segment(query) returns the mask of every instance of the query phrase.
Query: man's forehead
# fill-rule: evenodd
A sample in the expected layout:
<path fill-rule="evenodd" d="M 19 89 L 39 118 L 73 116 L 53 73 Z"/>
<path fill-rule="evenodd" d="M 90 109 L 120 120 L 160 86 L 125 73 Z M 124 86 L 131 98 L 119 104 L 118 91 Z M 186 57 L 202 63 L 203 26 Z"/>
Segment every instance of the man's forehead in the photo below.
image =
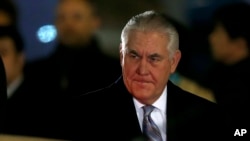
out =
<path fill-rule="evenodd" d="M 148 56 L 162 55 L 166 53 L 168 53 L 161 50 L 142 50 L 130 47 L 126 47 L 126 52 L 128 53 L 132 53 L 140 55 L 145 54 Z"/>

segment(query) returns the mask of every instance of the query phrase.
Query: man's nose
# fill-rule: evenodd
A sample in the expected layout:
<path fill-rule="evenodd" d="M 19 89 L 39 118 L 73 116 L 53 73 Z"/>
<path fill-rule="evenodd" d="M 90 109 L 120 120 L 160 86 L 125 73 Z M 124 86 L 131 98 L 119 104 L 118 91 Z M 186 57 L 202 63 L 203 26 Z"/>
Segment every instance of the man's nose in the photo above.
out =
<path fill-rule="evenodd" d="M 142 58 L 139 63 L 138 65 L 137 72 L 137 73 L 141 75 L 145 75 L 148 74 L 149 70 L 148 72 L 148 63 L 146 59 L 144 58 Z"/>

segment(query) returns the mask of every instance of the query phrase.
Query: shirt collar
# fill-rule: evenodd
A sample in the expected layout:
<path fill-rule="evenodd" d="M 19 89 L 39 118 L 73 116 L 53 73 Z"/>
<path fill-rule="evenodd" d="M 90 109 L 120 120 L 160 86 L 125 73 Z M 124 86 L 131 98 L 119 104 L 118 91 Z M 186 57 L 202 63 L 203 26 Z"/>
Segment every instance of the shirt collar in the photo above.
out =
<path fill-rule="evenodd" d="M 7 97 L 9 100 L 10 96 L 11 98 L 12 96 L 16 90 L 21 84 L 24 78 L 23 79 L 23 75 L 22 75 L 19 77 L 10 84 L 7 88 Z"/>
<path fill-rule="evenodd" d="M 166 114 L 167 97 L 167 86 L 166 86 L 163 91 L 161 95 L 152 105 L 157 108 L 161 111 L 165 113 Z M 136 110 L 138 110 L 142 108 L 145 104 L 140 103 L 137 99 L 133 98 L 134 104 L 136 108 Z"/>

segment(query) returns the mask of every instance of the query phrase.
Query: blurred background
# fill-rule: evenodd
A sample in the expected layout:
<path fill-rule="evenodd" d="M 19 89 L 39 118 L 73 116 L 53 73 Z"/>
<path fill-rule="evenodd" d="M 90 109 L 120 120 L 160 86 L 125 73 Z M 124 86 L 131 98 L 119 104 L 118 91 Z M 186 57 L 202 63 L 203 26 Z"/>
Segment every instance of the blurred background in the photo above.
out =
<path fill-rule="evenodd" d="M 27 97 L 20 96 L 19 102 L 23 104 L 14 103 L 14 116 L 19 111 L 19 107 L 27 113 L 23 119 L 30 119 L 29 114 L 35 115 L 32 109 L 28 108 L 31 104 L 38 107 L 37 118 L 44 118 L 39 115 L 55 114 L 55 116 L 52 120 L 57 118 L 61 114 L 54 113 L 54 108 L 60 107 L 61 102 L 58 98 L 66 99 L 69 96 L 98 88 L 109 82 L 117 79 L 120 75 L 120 70 L 116 70 L 116 66 L 120 69 L 119 53 L 120 35 L 123 28 L 129 19 L 133 16 L 148 10 L 153 10 L 167 14 L 165 18 L 170 18 L 179 33 L 180 43 L 180 49 L 182 53 L 182 57 L 175 73 L 171 76 L 171 80 L 182 88 L 207 99 L 215 102 L 214 94 L 209 90 L 199 86 L 207 77 L 204 77 L 214 63 L 210 49 L 208 38 L 211 29 L 213 12 L 219 7 L 229 3 L 244 2 L 250 3 L 250 0 L 128 0 L 124 1 L 112 0 L 95 0 L 101 19 L 101 26 L 96 32 L 100 45 L 102 51 L 109 56 L 114 57 L 117 64 L 112 64 L 109 57 L 110 63 L 107 63 L 97 51 L 97 55 L 94 54 L 96 50 L 89 53 L 85 50 L 80 53 L 79 48 L 70 50 L 65 48 L 58 53 L 56 49 L 59 41 L 57 40 L 57 31 L 55 27 L 55 12 L 57 4 L 59 0 L 12 0 L 16 6 L 18 14 L 17 24 L 24 39 L 24 51 L 27 64 L 31 63 L 31 70 L 29 65 L 27 71 L 20 71 L 21 76 L 28 74 L 26 78 L 26 87 L 20 87 L 24 89 L 23 94 L 28 94 Z M 69 28 L 70 32 L 66 32 L 66 39 L 73 37 L 69 33 L 75 28 Z M 39 135 L 51 131 L 45 130 L 38 130 Z M 25 124 L 22 119 L 16 123 Z M 100 60 L 104 62 L 105 68 L 101 65 Z M 27 127 L 27 130 L 32 129 L 25 125 L 19 127 Z M 79 25 L 87 23 L 85 19 Z M 33 96 L 34 92 L 30 88 L 34 89 L 37 95 Z M 213 75 L 219 79 L 223 80 L 220 76 Z M 47 126 L 39 123 L 39 126 L 43 127 Z M 52 132 L 57 130 L 52 130 L 55 128 L 49 128 Z M 87 26 L 86 29 L 91 29 L 91 26 Z M 61 136 L 60 129 L 57 135 Z M 70 7 L 67 2 L 66 9 Z M 29 125 L 39 127 L 32 123 Z M 50 118 L 48 120 L 48 125 L 50 125 Z M 53 55 L 60 58 L 55 59 Z M 19 67 L 18 63 L 13 65 Z M 24 103 L 23 99 L 29 101 Z M 47 63 L 43 62 L 44 57 Z M 10 114 L 10 117 L 17 118 Z M 92 50 L 94 46 L 89 46 Z M 13 67 L 13 71 L 18 69 Z M 105 79 L 105 83 L 100 81 Z M 49 100 L 45 103 L 43 100 Z M 46 103 L 45 109 L 43 104 Z M 21 105 L 25 105 L 23 109 Z M 14 121 L 9 118 L 11 122 Z M 42 103 L 36 101 L 42 101 Z"/>
<path fill-rule="evenodd" d="M 196 52 L 200 52 L 204 59 L 202 52 L 207 52 L 207 48 L 204 46 L 200 46 L 201 43 L 204 43 L 206 34 L 206 27 L 208 23 L 211 14 L 215 8 L 226 3 L 241 1 L 243 0 L 177 0 L 129 0 L 123 1 L 111 0 L 107 0 L 103 1 L 99 0 L 100 5 L 100 9 L 102 16 L 102 26 L 98 34 L 103 45 L 103 50 L 107 53 L 117 58 L 118 53 L 118 49 L 120 38 L 120 33 L 122 28 L 130 17 L 141 12 L 146 10 L 153 9 L 165 12 L 170 15 L 183 24 L 192 30 L 195 36 L 197 43 L 192 47 L 199 46 Z M 25 39 L 25 49 L 27 57 L 27 61 L 33 61 L 37 59 L 45 57 L 54 51 L 54 47 L 56 35 L 56 30 L 53 25 L 54 14 L 55 6 L 58 0 L 13 0 L 16 4 L 18 8 L 19 14 L 19 23 L 20 29 Z M 205 61 L 201 59 L 197 61 Z M 250 0 L 244 0 L 249 2 Z"/>

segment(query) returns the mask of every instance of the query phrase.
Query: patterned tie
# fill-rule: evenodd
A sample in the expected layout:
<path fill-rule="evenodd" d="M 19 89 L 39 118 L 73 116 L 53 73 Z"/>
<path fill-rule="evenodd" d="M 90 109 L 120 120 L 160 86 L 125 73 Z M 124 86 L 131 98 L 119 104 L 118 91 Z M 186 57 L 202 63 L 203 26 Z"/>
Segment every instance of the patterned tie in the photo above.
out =
<path fill-rule="evenodd" d="M 162 139 L 159 128 L 157 126 L 153 121 L 150 115 L 152 111 L 153 111 L 155 107 L 151 106 L 152 105 L 148 105 L 143 107 L 144 112 L 143 127 L 143 134 L 147 137 L 148 141 L 162 141 Z"/>

